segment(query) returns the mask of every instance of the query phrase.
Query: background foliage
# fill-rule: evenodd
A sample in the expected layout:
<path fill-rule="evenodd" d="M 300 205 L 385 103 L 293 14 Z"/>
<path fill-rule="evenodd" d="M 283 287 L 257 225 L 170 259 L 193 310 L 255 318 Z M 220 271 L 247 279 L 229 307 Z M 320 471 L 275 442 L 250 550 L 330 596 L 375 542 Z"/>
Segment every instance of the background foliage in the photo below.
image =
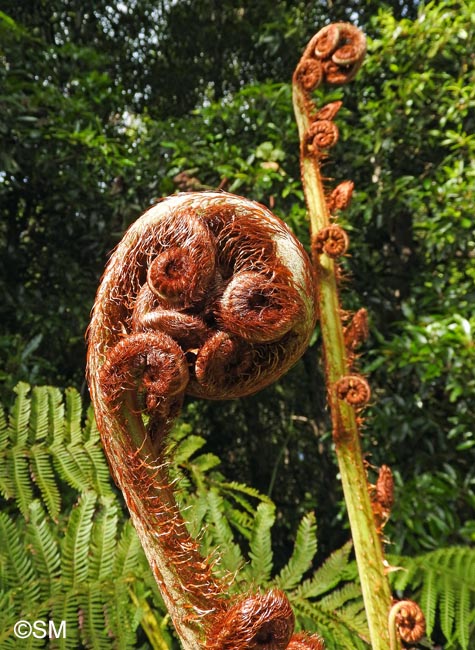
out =
<path fill-rule="evenodd" d="M 338 180 L 355 179 L 356 193 L 350 210 L 343 218 L 352 238 L 342 298 L 345 309 L 369 308 L 372 330 L 359 364 L 370 375 L 374 398 L 364 435 L 370 465 L 390 464 L 397 478 L 397 498 L 393 516 L 385 530 L 394 553 L 419 557 L 450 544 L 468 548 L 475 542 L 474 311 L 475 249 L 473 214 L 475 178 L 475 132 L 474 0 L 428 3 L 393 1 L 382 10 L 379 3 L 260 2 L 252 4 L 210 0 L 169 2 L 6 2 L 0 14 L 0 279 L 3 298 L 0 307 L 0 374 L 3 401 L 10 405 L 17 380 L 62 387 L 73 385 L 84 395 L 84 334 L 98 281 L 109 252 L 126 228 L 151 202 L 178 189 L 224 188 L 268 204 L 291 225 L 305 243 L 308 236 L 299 177 L 297 135 L 293 120 L 289 79 L 308 37 L 329 20 L 350 19 L 361 24 L 369 36 L 369 56 L 358 78 L 349 88 L 324 95 L 345 98 L 338 120 L 342 137 L 328 164 L 328 175 Z M 301 362 L 279 384 L 250 399 L 222 404 L 187 403 L 183 419 L 221 460 L 223 476 L 254 487 L 276 505 L 272 542 L 274 571 L 282 570 L 291 554 L 299 522 L 315 509 L 320 531 L 316 565 L 346 542 L 348 536 L 325 410 L 317 330 L 315 342 Z M 34 517 L 65 517 L 77 495 L 65 486 L 66 500 L 59 505 L 54 490 Z M 435 621 L 433 639 L 452 634 L 450 626 Z M 27 518 L 28 491 L 18 511 Z M 117 535 L 123 525 L 123 512 L 117 508 Z M 455 635 L 451 648 L 464 647 L 461 636 Z"/>

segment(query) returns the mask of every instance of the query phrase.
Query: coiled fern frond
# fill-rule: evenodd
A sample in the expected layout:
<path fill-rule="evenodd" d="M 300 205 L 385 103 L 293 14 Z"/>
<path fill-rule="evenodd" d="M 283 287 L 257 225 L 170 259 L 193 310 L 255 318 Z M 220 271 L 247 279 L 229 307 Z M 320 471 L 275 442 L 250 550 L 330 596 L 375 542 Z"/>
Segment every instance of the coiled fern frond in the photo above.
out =
<path fill-rule="evenodd" d="M 428 635 L 431 635 L 436 625 L 439 625 L 448 643 L 447 648 L 470 650 L 475 647 L 475 548 L 458 546 L 453 546 L 426 553 L 413 558 L 389 558 L 394 565 L 402 566 L 402 570 L 394 573 L 392 580 L 394 588 L 402 591 L 407 590 L 415 593 L 425 614 Z"/>

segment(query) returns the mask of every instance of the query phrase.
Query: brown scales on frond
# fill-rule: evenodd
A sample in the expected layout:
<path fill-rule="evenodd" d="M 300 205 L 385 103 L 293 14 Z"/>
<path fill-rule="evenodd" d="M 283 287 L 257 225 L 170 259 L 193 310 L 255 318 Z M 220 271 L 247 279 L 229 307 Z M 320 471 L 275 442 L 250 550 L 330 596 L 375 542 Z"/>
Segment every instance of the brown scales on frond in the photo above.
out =
<path fill-rule="evenodd" d="M 313 271 L 305 252 L 290 230 L 263 206 L 225 193 L 190 194 L 174 196 L 153 207 L 129 229 L 110 260 L 97 296 L 89 333 L 88 372 L 97 420 L 112 471 L 121 489 L 167 606 L 181 635 L 188 636 L 193 625 L 208 633 L 208 646 L 241 650 L 245 648 L 285 648 L 290 638 L 293 615 L 285 597 L 275 592 L 242 600 L 244 619 L 236 617 L 242 629 L 233 628 L 235 641 L 222 645 L 212 637 L 224 631 L 216 621 L 232 620 L 224 586 L 213 575 L 210 561 L 200 556 L 198 543 L 190 537 L 174 496 L 174 488 L 168 475 L 165 438 L 180 410 L 185 393 L 213 399 L 226 399 L 250 394 L 276 380 L 300 357 L 307 345 L 315 323 Z M 235 645 L 250 634 L 256 645 Z M 275 638 L 276 645 L 262 645 Z"/>
<path fill-rule="evenodd" d="M 294 635 L 293 636 L 288 647 L 287 645 L 287 650 L 325 650 L 325 645 L 323 640 L 318 634 L 309 635 L 305 633 L 299 633 Z"/>
<path fill-rule="evenodd" d="M 367 338 L 369 333 L 368 316 L 366 309 L 361 308 L 354 314 L 349 323 L 344 330 L 344 339 L 347 350 L 354 352 Z"/>
<path fill-rule="evenodd" d="M 213 626 L 209 632 L 205 650 L 284 650 L 289 647 L 294 627 L 294 615 L 290 604 L 284 593 L 275 589 L 263 594 L 257 594 L 240 599 L 237 603 L 217 617 Z"/>
<path fill-rule="evenodd" d="M 231 194 L 209 192 L 177 195 L 152 206 L 127 232 L 108 264 L 97 296 L 89 332 L 88 377 L 97 420 L 109 463 L 124 496 L 158 585 L 184 647 L 191 650 L 322 650 L 323 644 L 318 635 L 293 634 L 294 616 L 286 595 L 277 590 L 242 597 L 231 603 L 224 583 L 213 576 L 211 559 L 200 556 L 198 542 L 191 538 L 175 500 L 174 487 L 169 477 L 165 438 L 181 408 L 185 394 L 212 399 L 228 399 L 252 394 L 282 376 L 305 351 L 316 321 L 314 271 L 304 251 L 289 229 L 264 207 Z M 354 27 L 341 23 L 323 28 L 310 42 L 293 77 L 304 90 L 304 102 L 311 118 L 303 138 L 302 155 L 320 164 L 339 137 L 333 121 L 342 103 L 335 101 L 316 111 L 309 93 L 321 83 L 340 84 L 352 79 L 360 65 L 366 47 L 363 35 Z M 363 378 L 349 373 L 331 385 L 332 397 L 348 402 L 358 411 L 369 399 L 369 387 Z M 333 258 L 346 252 L 347 237 L 340 227 L 331 227 L 312 242 L 314 256 L 333 264 Z M 327 197 L 330 211 L 343 209 L 349 202 L 353 185 L 345 181 Z M 357 325 L 347 331 L 348 347 L 353 347 Z"/>
<path fill-rule="evenodd" d="M 369 485 L 371 504 L 376 526 L 379 534 L 382 534 L 384 527 L 389 519 L 394 502 L 394 481 L 392 471 L 388 465 L 382 465 L 379 470 L 377 480 L 375 485 Z"/>

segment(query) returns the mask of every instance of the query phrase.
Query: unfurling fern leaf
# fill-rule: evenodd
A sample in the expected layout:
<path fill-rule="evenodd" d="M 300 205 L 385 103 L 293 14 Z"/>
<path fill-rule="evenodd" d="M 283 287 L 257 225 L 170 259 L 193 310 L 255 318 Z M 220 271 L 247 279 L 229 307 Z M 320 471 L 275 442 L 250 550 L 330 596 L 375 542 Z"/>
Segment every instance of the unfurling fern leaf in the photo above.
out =
<path fill-rule="evenodd" d="M 448 647 L 456 648 L 459 643 L 461 650 L 471 650 L 475 645 L 475 618 L 473 614 L 475 607 L 475 549 L 467 547 L 449 547 L 430 552 L 414 558 L 402 557 L 391 558 L 391 562 L 396 566 L 401 566 L 403 570 L 391 574 L 393 585 L 399 591 L 409 590 L 420 603 L 426 618 L 427 633 L 430 637 L 437 621 L 448 643 Z"/>

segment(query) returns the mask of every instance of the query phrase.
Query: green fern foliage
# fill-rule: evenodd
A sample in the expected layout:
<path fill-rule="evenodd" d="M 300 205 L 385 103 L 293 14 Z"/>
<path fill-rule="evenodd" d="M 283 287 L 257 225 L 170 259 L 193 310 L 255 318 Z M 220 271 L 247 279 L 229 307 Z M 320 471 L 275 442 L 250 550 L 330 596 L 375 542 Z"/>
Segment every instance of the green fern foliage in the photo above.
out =
<path fill-rule="evenodd" d="M 48 647 L 72 650 L 79 648 L 127 649 L 136 647 L 139 639 L 146 640 L 151 617 L 155 619 L 154 628 L 161 630 L 160 638 L 148 639 L 148 647 L 163 648 L 165 637 L 170 648 L 176 647 L 170 634 L 159 626 L 166 615 L 134 529 L 124 517 L 122 508 L 112 484 L 91 412 L 83 425 L 81 398 L 75 390 L 69 388 L 63 396 L 57 388 L 45 387 L 31 388 L 24 383 L 16 387 L 16 399 L 8 416 L 0 411 L 0 616 L 0 648 L 45 648 L 45 638 L 16 639 L 14 632 L 15 621 L 53 621 L 57 630 L 64 620 L 66 635 L 49 641 Z M 144 626 L 144 611 L 149 621 Z M 151 607 L 146 599 L 159 605 Z"/>
<path fill-rule="evenodd" d="M 314 571 L 312 575 L 295 587 L 289 595 L 296 611 L 298 619 L 306 629 L 312 629 L 320 633 L 325 639 L 328 650 L 346 649 L 369 650 L 369 636 L 360 585 L 353 578 L 353 572 L 350 568 L 349 558 L 352 547 L 351 543 L 347 543 L 340 549 L 331 554 L 321 566 Z"/>
<path fill-rule="evenodd" d="M 420 603 L 425 615 L 428 635 L 431 635 L 437 622 L 447 641 L 446 649 L 463 650 L 470 650 L 475 647 L 475 548 L 454 546 L 433 551 L 413 558 L 401 557 L 390 558 L 392 563 L 402 569 L 392 574 L 392 581 L 394 588 L 402 592 L 409 591 L 412 597 Z"/>
<path fill-rule="evenodd" d="M 272 527 L 275 521 L 275 506 L 261 501 L 257 508 L 252 528 L 252 532 L 250 541 L 249 556 L 250 562 L 249 566 L 251 574 L 259 584 L 266 585 L 270 579 L 273 566 L 273 562 L 271 532 Z"/>
<path fill-rule="evenodd" d="M 300 582 L 312 565 L 312 561 L 317 551 L 317 529 L 315 515 L 312 511 L 303 518 L 297 531 L 295 543 L 295 549 L 293 554 L 276 579 L 277 585 L 284 590 L 289 590 L 295 588 Z"/>

